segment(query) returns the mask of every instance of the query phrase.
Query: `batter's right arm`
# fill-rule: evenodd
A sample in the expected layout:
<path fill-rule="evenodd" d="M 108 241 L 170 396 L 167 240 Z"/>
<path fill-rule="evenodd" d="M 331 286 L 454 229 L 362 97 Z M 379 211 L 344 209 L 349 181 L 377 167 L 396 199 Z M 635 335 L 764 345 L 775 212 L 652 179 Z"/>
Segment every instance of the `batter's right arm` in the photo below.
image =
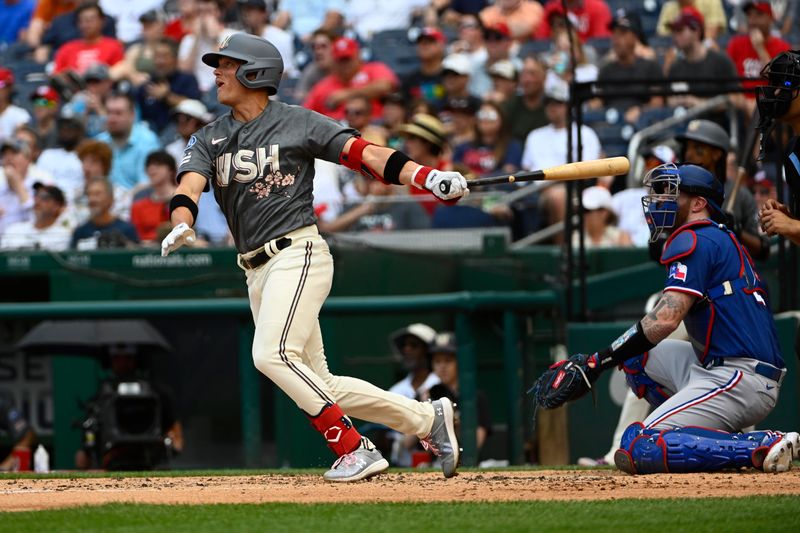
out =
<path fill-rule="evenodd" d="M 163 239 L 161 248 L 162 256 L 165 256 L 184 245 L 193 243 L 196 238 L 195 233 L 192 227 L 194 223 L 198 201 L 207 183 L 207 178 L 196 172 L 189 171 L 184 173 L 180 176 L 181 180 L 177 188 L 170 205 L 171 211 L 170 217 L 173 228 L 169 234 Z"/>

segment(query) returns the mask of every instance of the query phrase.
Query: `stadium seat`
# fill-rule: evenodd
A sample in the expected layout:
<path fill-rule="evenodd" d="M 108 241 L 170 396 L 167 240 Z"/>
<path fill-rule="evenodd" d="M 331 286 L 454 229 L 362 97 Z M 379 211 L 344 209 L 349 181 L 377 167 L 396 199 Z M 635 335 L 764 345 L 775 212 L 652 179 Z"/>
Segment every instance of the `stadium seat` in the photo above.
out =
<path fill-rule="evenodd" d="M 278 99 L 286 104 L 295 105 L 300 103 L 295 96 L 295 89 L 298 82 L 298 78 L 285 78 L 280 83 L 277 95 Z"/>
<path fill-rule="evenodd" d="M 671 117 L 674 115 L 674 108 L 668 107 L 660 107 L 658 108 L 651 108 L 643 109 L 639 118 L 636 122 L 635 127 L 637 131 L 645 128 L 651 125 Z"/>
<path fill-rule="evenodd" d="M 549 39 L 539 39 L 537 40 L 529 40 L 524 42 L 520 47 L 518 55 L 521 59 L 532 55 L 537 56 L 545 53 L 550 50 L 552 44 Z"/>

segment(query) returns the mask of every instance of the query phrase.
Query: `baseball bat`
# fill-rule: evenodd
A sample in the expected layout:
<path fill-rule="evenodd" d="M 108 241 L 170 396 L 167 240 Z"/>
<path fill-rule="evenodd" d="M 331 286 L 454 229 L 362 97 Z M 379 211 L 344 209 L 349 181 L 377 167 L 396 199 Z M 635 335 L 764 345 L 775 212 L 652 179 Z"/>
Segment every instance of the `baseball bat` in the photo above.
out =
<path fill-rule="evenodd" d="M 567 181 L 593 178 L 601 176 L 626 174 L 630 168 L 629 160 L 625 157 L 612 157 L 565 164 L 539 170 L 521 172 L 511 175 L 485 177 L 468 181 L 469 188 L 495 184 L 534 181 L 544 180 L 549 181 Z"/>

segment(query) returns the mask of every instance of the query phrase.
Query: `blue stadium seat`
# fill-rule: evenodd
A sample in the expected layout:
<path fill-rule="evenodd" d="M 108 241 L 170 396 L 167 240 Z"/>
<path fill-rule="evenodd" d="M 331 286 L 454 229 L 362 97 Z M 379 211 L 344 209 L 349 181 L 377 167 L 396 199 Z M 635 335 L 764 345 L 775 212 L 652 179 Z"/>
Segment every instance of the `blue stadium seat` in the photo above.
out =
<path fill-rule="evenodd" d="M 651 125 L 671 117 L 674 115 L 674 108 L 668 107 L 662 107 L 658 108 L 653 108 L 643 109 L 640 116 L 635 125 L 637 131 L 645 128 Z"/>
<path fill-rule="evenodd" d="M 591 38 L 587 40 L 586 44 L 590 46 L 596 50 L 598 59 L 606 55 L 609 51 L 611 47 L 611 43 L 610 38 L 602 37 L 595 38 Z"/>
<path fill-rule="evenodd" d="M 295 96 L 295 89 L 298 82 L 298 78 L 285 78 L 280 83 L 277 95 L 278 99 L 286 104 L 295 105 L 300 103 Z"/>
<path fill-rule="evenodd" d="M 549 51 L 552 43 L 549 39 L 540 39 L 536 40 L 530 40 L 526 41 L 521 45 L 518 53 L 518 57 L 523 59 L 531 55 L 538 56 Z"/>
<path fill-rule="evenodd" d="M 372 61 L 379 61 L 385 63 L 400 77 L 409 74 L 418 68 L 420 63 L 416 50 L 416 45 L 409 41 L 408 30 L 387 30 L 374 34 L 370 46 L 370 56 Z"/>

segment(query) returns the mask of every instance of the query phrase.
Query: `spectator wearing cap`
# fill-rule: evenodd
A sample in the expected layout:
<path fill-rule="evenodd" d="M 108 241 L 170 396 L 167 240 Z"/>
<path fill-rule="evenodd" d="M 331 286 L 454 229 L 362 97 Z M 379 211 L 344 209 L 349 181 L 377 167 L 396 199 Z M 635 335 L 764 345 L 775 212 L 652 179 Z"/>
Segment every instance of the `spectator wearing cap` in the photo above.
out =
<path fill-rule="evenodd" d="M 726 88 L 731 89 L 738 88 L 739 82 L 724 82 L 739 77 L 731 59 L 724 53 L 709 48 L 702 43 L 705 37 L 703 16 L 694 7 L 686 7 L 670 25 L 674 45 L 681 55 L 668 67 L 667 78 L 671 80 L 685 80 L 708 79 L 719 80 L 712 82 L 689 82 L 689 91 L 706 90 L 713 91 L 717 94 L 724 93 Z M 690 107 L 709 97 L 706 96 L 698 97 L 691 95 L 673 96 L 668 99 L 670 105 L 683 105 Z M 740 95 L 731 94 L 730 97 L 735 104 L 742 105 L 743 99 Z"/>
<path fill-rule="evenodd" d="M 435 116 L 423 113 L 419 113 L 412 116 L 411 120 L 398 129 L 404 140 L 404 151 L 411 159 L 420 164 L 428 166 L 436 165 L 432 168 L 449 169 L 450 163 L 442 156 L 447 146 L 446 137 L 446 131 L 441 121 Z M 426 209 L 431 214 L 437 206 L 437 202 L 426 199 L 419 200 Z M 409 186 L 409 190 L 412 195 L 423 195 L 424 191 L 413 186 Z"/>
<path fill-rule="evenodd" d="M 683 9 L 690 7 L 697 10 L 701 15 L 704 27 L 705 45 L 716 49 L 716 39 L 726 32 L 727 22 L 722 0 L 667 0 L 663 5 L 659 14 L 656 30 L 657 34 L 663 36 L 670 36 L 672 32 L 671 23 L 679 17 Z"/>
<path fill-rule="evenodd" d="M 501 22 L 494 26 L 488 26 L 484 27 L 484 40 L 487 52 L 485 61 L 479 65 L 473 66 L 473 72 L 471 79 L 469 90 L 472 94 L 479 95 L 483 95 L 489 92 L 492 87 L 492 83 L 488 73 L 491 66 L 500 61 L 510 60 L 515 61 L 512 52 L 515 46 L 515 42 L 511 39 L 511 34 L 506 24 Z"/>
<path fill-rule="evenodd" d="M 135 195 L 131 206 L 130 221 L 135 228 L 143 244 L 154 244 L 161 239 L 160 234 L 169 220 L 169 202 L 173 195 L 177 186 L 176 177 L 176 161 L 170 154 L 162 150 L 150 153 L 147 157 L 145 167 L 149 180 L 149 185 Z"/>
<path fill-rule="evenodd" d="M 112 93 L 106 98 L 105 105 L 107 113 L 107 129 L 95 138 L 111 145 L 114 154 L 111 172 L 109 178 L 112 184 L 126 190 L 130 190 L 147 181 L 144 165 L 147 154 L 160 149 L 160 144 L 156 135 L 144 122 L 137 122 L 133 97 L 127 94 Z"/>
<path fill-rule="evenodd" d="M 512 174 L 520 169 L 522 153 L 522 147 L 521 143 L 512 138 L 507 120 L 500 106 L 493 102 L 483 102 L 478 110 L 474 136 L 474 141 L 458 144 L 453 150 L 453 164 L 460 163 L 468 167 L 471 173 L 478 177 L 503 173 Z"/>
<path fill-rule="evenodd" d="M 626 188 L 612 195 L 611 207 L 618 220 L 617 227 L 629 235 L 634 246 L 644 248 L 648 247 L 650 236 L 650 231 L 641 206 L 641 198 L 647 194 L 646 188 L 640 186 Z M 644 170 L 638 175 L 643 176 L 658 165 L 676 162 L 676 153 L 671 147 L 665 144 L 661 144 L 648 147 L 641 153 L 644 160 Z"/>
<path fill-rule="evenodd" d="M 10 224 L 0 236 L 0 250 L 38 250 L 61 251 L 68 249 L 72 232 L 68 217 L 62 217 L 66 204 L 66 200 L 62 191 L 58 187 L 35 182 L 33 196 L 32 219 Z"/>
<path fill-rule="evenodd" d="M 371 118 L 376 119 L 381 116 L 382 108 L 381 100 L 399 86 L 398 79 L 388 66 L 380 62 L 362 63 L 359 44 L 355 40 L 343 36 L 333 43 L 333 51 L 334 65 L 333 72 L 322 80 L 311 90 L 303 104 L 307 108 L 338 120 L 344 119 L 344 102 L 356 94 L 367 96 L 372 102 Z"/>
<path fill-rule="evenodd" d="M 544 88 L 547 75 L 547 67 L 537 56 L 529 56 L 524 59 L 519 77 L 518 92 L 503 104 L 504 114 L 508 118 L 512 137 L 519 141 L 524 143 L 529 133 L 533 130 L 546 125 L 548 121 L 545 113 L 544 96 Z"/>
<path fill-rule="evenodd" d="M 511 38 L 518 42 L 523 42 L 529 40 L 538 32 L 544 18 L 544 9 L 540 3 L 532 0 L 496 0 L 493 4 L 484 8 L 480 13 L 481 20 L 485 26 L 496 26 L 502 22 L 510 29 Z"/>
<path fill-rule="evenodd" d="M 16 43 L 20 39 L 20 35 L 27 29 L 36 6 L 36 0 L 13 0 L 0 2 L 0 19 L 3 23 L 0 27 L 0 45 L 5 46 Z"/>
<path fill-rule="evenodd" d="M 489 69 L 488 73 L 492 81 L 492 90 L 483 99 L 492 101 L 501 105 L 517 94 L 518 77 L 517 70 L 513 62 L 506 60 L 501 60 L 492 65 Z"/>
<path fill-rule="evenodd" d="M 54 147 L 57 143 L 57 136 L 56 119 L 59 113 L 59 104 L 60 98 L 55 89 L 48 85 L 43 85 L 38 87 L 30 96 L 31 106 L 33 117 L 33 125 L 41 141 L 41 145 L 46 148 Z"/>
<path fill-rule="evenodd" d="M 0 67 L 0 142 L 12 136 L 17 126 L 31 122 L 31 115 L 23 108 L 13 104 L 12 100 L 14 93 L 15 76 L 11 70 Z"/>
<path fill-rule="evenodd" d="M 166 146 L 165 150 L 178 162 L 182 160 L 184 156 L 184 151 L 192 135 L 205 125 L 213 120 L 213 116 L 209 112 L 206 107 L 201 101 L 194 99 L 184 99 L 172 110 L 172 117 L 176 126 L 177 138 L 171 143 Z"/>
<path fill-rule="evenodd" d="M 544 6 L 544 19 L 536 34 L 536 38 L 550 38 L 552 17 L 569 17 L 577 31 L 579 38 L 584 42 L 592 38 L 610 37 L 609 24 L 612 18 L 610 9 L 605 0 L 566 0 L 566 14 L 562 4 L 563 0 L 549 0 Z"/>
<path fill-rule="evenodd" d="M 39 169 L 32 161 L 32 153 L 31 146 L 25 141 L 13 137 L 5 140 L 0 145 L 0 156 L 2 160 L 2 169 L 0 169 L 0 236 L 8 225 L 18 222 L 30 220 L 33 203 L 33 184 L 39 182 L 49 184 L 54 184 L 53 176 Z"/>
<path fill-rule="evenodd" d="M 467 98 L 471 96 L 468 88 L 470 79 L 472 72 L 472 64 L 469 58 L 466 54 L 451 54 L 445 58 L 442 64 L 442 85 L 444 90 L 444 94 L 442 100 L 453 98 Z"/>
<path fill-rule="evenodd" d="M 433 373 L 440 378 L 440 383 L 431 387 L 428 391 L 426 399 L 435 400 L 445 397 L 449 398 L 455 405 L 459 405 L 460 394 L 458 360 L 458 349 L 455 334 L 451 332 L 442 332 L 437 334 L 430 346 Z M 492 430 L 491 412 L 488 397 L 482 390 L 478 389 L 474 399 L 477 412 L 476 446 L 479 454 Z M 457 414 L 456 419 L 460 419 L 460 415 Z M 458 426 L 455 431 L 461 431 Z"/>
<path fill-rule="evenodd" d="M 127 45 L 135 42 L 142 37 L 142 31 L 141 18 L 144 14 L 155 11 L 163 11 L 164 0 L 137 0 L 134 2 L 125 2 L 117 0 L 99 0 L 99 4 L 106 13 L 113 17 L 116 22 L 117 37 Z M 158 15 L 163 19 L 165 14 L 161 13 Z"/>
<path fill-rule="evenodd" d="M 111 92 L 113 88 L 113 82 L 110 77 L 109 69 L 106 65 L 96 64 L 88 69 L 84 74 L 85 88 L 74 95 L 63 107 L 63 111 L 68 110 L 81 117 L 86 129 L 87 137 L 94 137 L 106 129 L 106 116 L 105 99 Z"/>
<path fill-rule="evenodd" d="M 582 193 L 582 205 L 584 212 L 584 245 L 586 249 L 618 247 L 627 247 L 632 246 L 631 238 L 626 232 L 619 229 L 615 224 L 616 217 L 614 213 L 611 194 L 607 188 L 595 185 L 584 189 Z M 580 234 L 575 233 L 573 237 L 572 247 L 579 247 Z"/>
<path fill-rule="evenodd" d="M 768 174 L 768 168 L 761 168 L 755 172 L 750 181 L 749 187 L 752 192 L 754 198 L 759 212 L 766 210 L 766 206 L 770 203 L 777 202 L 777 189 L 775 183 L 774 175 Z M 760 232 L 764 232 L 763 228 L 759 227 Z"/>
<path fill-rule="evenodd" d="M 469 94 L 467 97 L 458 97 L 448 98 L 445 102 L 439 115 L 445 125 L 449 144 L 454 147 L 460 144 L 473 141 L 475 137 L 476 114 L 479 108 L 481 103 L 480 99 Z"/>
<path fill-rule="evenodd" d="M 196 77 L 190 73 L 182 72 L 177 69 L 177 46 L 175 42 L 163 36 L 155 46 L 154 69 L 149 81 L 138 87 L 136 91 L 136 99 L 141 118 L 148 123 L 153 131 L 160 134 L 168 124 L 171 112 L 180 102 L 188 98 L 198 99 L 202 97 Z"/>
<path fill-rule="evenodd" d="M 86 185 L 86 194 L 88 201 L 89 218 L 76 228 L 72 234 L 70 244 L 70 248 L 81 250 L 90 250 L 101 248 L 128 247 L 139 242 L 139 237 L 133 225 L 122 220 L 113 214 L 114 198 L 113 186 L 109 181 L 103 178 L 92 178 Z"/>
<path fill-rule="evenodd" d="M 237 31 L 224 26 L 222 10 L 216 0 L 196 0 L 196 16 L 190 29 L 190 33 L 181 40 L 178 55 L 178 68 L 183 72 L 195 75 L 201 91 L 205 93 L 215 89 L 213 70 L 202 63 L 202 56 L 206 53 L 216 52 L 222 42 Z"/>
<path fill-rule="evenodd" d="M 406 397 L 410 399 L 420 399 L 433 386 L 439 383 L 440 379 L 431 370 L 431 359 L 429 348 L 436 335 L 435 330 L 426 324 L 420 323 L 415 323 L 390 333 L 389 342 L 393 356 L 401 363 L 403 371 L 407 373 L 405 377 L 390 387 L 389 391 Z M 388 436 L 393 443 L 390 455 L 393 464 L 400 466 L 412 466 L 411 451 L 417 447 L 419 439 L 407 438 L 397 432 L 391 431 Z"/>
<path fill-rule="evenodd" d="M 124 49 L 122 43 L 116 39 L 104 36 L 102 32 L 104 13 L 98 5 L 89 3 L 79 6 L 76 11 L 77 23 L 82 38 L 66 42 L 56 53 L 54 59 L 54 73 L 56 74 L 70 70 L 82 75 L 90 67 L 95 64 L 113 65 L 120 61 L 124 58 Z"/>
<path fill-rule="evenodd" d="M 84 186 L 83 171 L 76 149 L 79 143 L 85 139 L 85 128 L 80 117 L 71 113 L 69 109 L 65 109 L 56 120 L 57 143 L 55 147 L 47 148 L 42 152 L 37 162 L 38 167 L 56 177 L 56 182 L 61 190 L 65 192 L 70 203 L 75 198 L 80 195 Z"/>
<path fill-rule="evenodd" d="M 530 132 L 525 141 L 521 165 L 523 169 L 529 170 L 542 169 L 567 163 L 567 127 L 569 88 L 564 81 L 554 81 L 546 89 L 545 111 L 549 124 Z M 566 190 L 563 184 L 556 184 L 544 190 L 540 197 L 549 225 L 564 221 L 566 204 Z M 581 125 L 582 153 L 578 154 L 575 142 L 572 147 L 572 161 L 594 160 L 601 156 L 602 149 L 596 134 L 588 125 Z M 572 138 L 576 140 L 578 133 L 577 124 L 572 123 Z M 561 236 L 557 235 L 554 240 L 559 244 Z"/>
<path fill-rule="evenodd" d="M 747 18 L 747 27 L 748 33 L 733 36 L 728 43 L 727 54 L 732 60 L 740 77 L 759 78 L 756 80 L 743 82 L 743 87 L 751 89 L 766 83 L 761 77 L 761 72 L 766 64 L 774 57 L 780 53 L 791 49 L 791 45 L 782 38 L 772 35 L 774 20 L 771 4 L 767 1 L 753 1 L 744 3 L 743 8 Z M 755 92 L 748 92 L 744 94 L 748 101 L 751 114 L 755 104 Z"/>
<path fill-rule="evenodd" d="M 77 14 L 76 9 L 73 9 L 54 18 L 52 22 L 46 29 L 41 38 L 41 43 L 35 48 L 33 56 L 36 61 L 42 63 L 46 63 L 50 58 L 52 53 L 68 42 L 82 38 L 78 25 Z M 102 28 L 102 34 L 107 37 L 116 38 L 116 21 L 110 16 L 104 13 Z M 75 8 L 80 5 L 92 3 L 97 3 L 96 0 L 77 0 Z"/>
<path fill-rule="evenodd" d="M 274 44 L 283 59 L 284 65 L 283 77 L 297 78 L 298 72 L 294 60 L 295 53 L 293 33 L 270 24 L 270 9 L 266 0 L 237 0 L 244 29 L 249 33 L 263 38 Z"/>
<path fill-rule="evenodd" d="M 662 80 L 663 76 L 660 65 L 655 61 L 639 57 L 636 53 L 638 36 L 642 31 L 638 14 L 621 9 L 615 12 L 610 28 L 612 32 L 611 43 L 615 58 L 604 65 L 598 72 L 598 82 L 616 82 L 620 84 L 603 86 L 602 107 L 613 107 L 624 113 L 627 122 L 635 123 L 644 107 L 660 107 L 664 105 L 664 97 L 648 95 L 647 86 L 632 84 L 631 80 L 650 79 L 654 81 Z M 641 96 L 615 96 L 614 92 L 637 92 Z M 600 107 L 600 101 L 594 101 L 594 107 Z"/>
<path fill-rule="evenodd" d="M 150 10 L 140 16 L 141 29 L 141 38 L 127 47 L 124 59 L 112 67 L 108 72 L 113 80 L 127 80 L 137 87 L 148 81 L 155 73 L 156 67 L 157 48 L 160 42 L 165 38 L 165 16 L 160 10 Z M 172 39 L 173 44 L 177 45 L 177 41 Z"/>
<path fill-rule="evenodd" d="M 337 39 L 336 35 L 326 29 L 318 28 L 311 34 L 310 39 L 309 46 L 311 50 L 311 60 L 303 69 L 301 73 L 297 84 L 295 88 L 295 97 L 299 102 L 305 99 L 312 87 L 332 72 L 334 61 L 332 51 L 332 44 Z"/>
<path fill-rule="evenodd" d="M 402 81 L 402 89 L 407 99 L 412 100 L 424 99 L 435 106 L 440 105 L 445 95 L 443 84 L 443 62 L 446 46 L 446 38 L 440 29 L 432 27 L 426 27 L 421 30 L 416 38 L 416 52 L 420 62 L 419 68 L 405 76 Z"/>

